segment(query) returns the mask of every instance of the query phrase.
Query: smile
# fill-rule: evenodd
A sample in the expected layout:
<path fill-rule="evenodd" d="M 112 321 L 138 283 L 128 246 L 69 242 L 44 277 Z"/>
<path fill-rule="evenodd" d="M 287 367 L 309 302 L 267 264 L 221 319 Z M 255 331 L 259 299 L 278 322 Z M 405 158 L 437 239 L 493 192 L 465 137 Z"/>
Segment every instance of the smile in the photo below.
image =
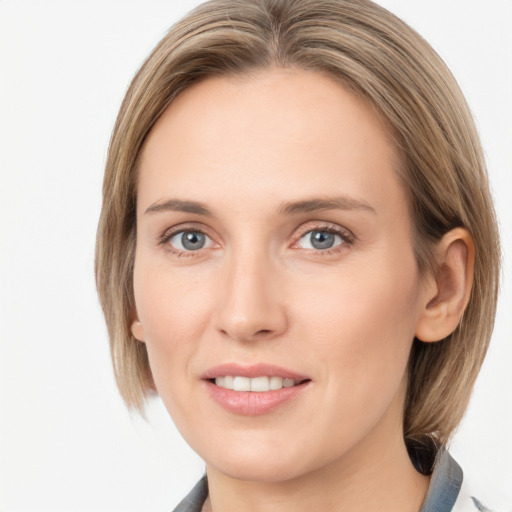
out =
<path fill-rule="evenodd" d="M 241 376 L 224 376 L 215 378 L 215 384 L 220 387 L 225 389 L 237 391 L 266 392 L 292 387 L 301 382 L 290 378 L 282 378 L 278 376 L 261 376 L 252 378 Z"/>
<path fill-rule="evenodd" d="M 313 383 L 309 377 L 281 367 L 267 364 L 241 365 L 234 363 L 218 365 L 201 375 L 208 394 L 211 399 L 225 410 L 236 415 L 249 416 L 255 416 L 267 414 L 278 408 L 289 406 L 306 393 Z"/>

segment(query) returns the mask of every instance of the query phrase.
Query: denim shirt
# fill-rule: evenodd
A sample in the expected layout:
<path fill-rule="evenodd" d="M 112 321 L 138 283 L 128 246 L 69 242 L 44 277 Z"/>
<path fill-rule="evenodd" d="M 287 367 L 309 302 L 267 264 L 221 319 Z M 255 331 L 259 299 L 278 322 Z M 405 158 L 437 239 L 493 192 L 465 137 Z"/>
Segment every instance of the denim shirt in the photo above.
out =
<path fill-rule="evenodd" d="M 423 503 L 419 512 L 493 512 L 484 506 L 475 498 L 470 496 L 463 484 L 463 474 L 461 468 L 448 452 L 443 450 L 438 455 L 432 472 L 430 485 Z M 208 489 L 206 476 L 204 476 L 178 505 L 173 512 L 200 512 L 208 493 Z"/>

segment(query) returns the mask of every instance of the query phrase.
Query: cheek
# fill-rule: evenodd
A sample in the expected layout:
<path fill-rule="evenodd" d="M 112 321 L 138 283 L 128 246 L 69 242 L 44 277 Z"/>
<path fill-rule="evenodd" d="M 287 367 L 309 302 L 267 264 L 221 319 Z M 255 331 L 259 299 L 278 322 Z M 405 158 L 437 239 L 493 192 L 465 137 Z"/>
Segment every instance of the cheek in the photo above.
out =
<path fill-rule="evenodd" d="M 323 391 L 320 407 L 324 414 L 308 420 L 312 428 L 327 429 L 334 446 L 346 447 L 370 431 L 385 417 L 389 417 L 392 424 L 391 429 L 401 429 L 401 411 L 403 406 L 406 370 L 414 334 L 417 313 L 418 289 L 415 263 L 397 267 L 382 265 L 382 260 L 380 266 L 377 262 L 372 266 L 364 265 L 364 271 L 340 275 L 316 284 L 321 286 L 321 292 L 310 293 L 320 289 L 303 286 L 310 292 L 296 295 L 296 304 L 303 303 L 294 315 L 301 319 L 297 332 L 312 343 L 312 347 L 302 346 L 304 357 L 315 361 Z M 394 412 L 390 417 L 386 413 L 391 407 Z M 339 425 L 335 430 L 327 425 Z"/>
<path fill-rule="evenodd" d="M 164 263 L 145 261 L 144 257 L 136 259 L 134 271 L 134 289 L 136 308 L 140 320 L 144 326 L 145 333 L 150 342 L 158 342 L 164 334 L 166 338 L 175 333 L 186 336 L 201 327 L 204 317 L 205 302 L 204 297 L 206 281 L 198 270 L 174 270 Z"/>
<path fill-rule="evenodd" d="M 331 376 L 342 373 L 351 387 L 378 385 L 388 382 L 394 387 L 401 379 L 406 367 L 418 318 L 419 282 L 414 258 L 401 258 L 401 264 L 395 264 L 393 259 L 377 258 L 373 261 L 366 260 L 360 271 L 343 272 L 316 283 L 315 287 L 302 286 L 309 293 L 297 294 L 296 304 L 301 304 L 294 315 L 301 319 L 301 330 L 306 333 L 307 338 L 316 340 L 315 346 L 317 354 L 322 356 L 325 372 Z"/>
<path fill-rule="evenodd" d="M 190 360 L 192 360 L 204 333 L 209 315 L 205 294 L 204 279 L 191 272 L 170 272 L 168 268 L 155 265 L 148 265 L 141 259 L 136 261 L 134 272 L 134 290 L 137 313 L 144 330 L 144 336 L 153 377 L 158 390 L 164 392 L 169 386 L 174 387 L 174 376 L 177 383 L 186 380 Z"/>

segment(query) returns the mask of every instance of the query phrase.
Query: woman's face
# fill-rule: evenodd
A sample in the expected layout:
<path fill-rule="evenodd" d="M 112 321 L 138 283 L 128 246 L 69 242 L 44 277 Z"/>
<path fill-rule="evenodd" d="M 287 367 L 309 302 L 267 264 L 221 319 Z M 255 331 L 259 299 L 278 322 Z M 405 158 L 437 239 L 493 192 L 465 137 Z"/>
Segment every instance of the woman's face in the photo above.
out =
<path fill-rule="evenodd" d="M 203 457 L 209 467 L 240 479 L 282 481 L 329 466 L 376 456 L 383 446 L 402 441 L 402 417 L 408 356 L 419 319 L 427 298 L 420 282 L 411 239 L 411 222 L 406 196 L 396 172 L 400 165 L 387 131 L 374 111 L 329 78 L 315 72 L 276 69 L 245 77 L 210 78 L 180 94 L 155 125 L 143 148 L 138 186 L 137 241 L 134 275 L 135 303 L 133 334 L 146 344 L 156 388 L 174 421 L 189 444 Z"/>

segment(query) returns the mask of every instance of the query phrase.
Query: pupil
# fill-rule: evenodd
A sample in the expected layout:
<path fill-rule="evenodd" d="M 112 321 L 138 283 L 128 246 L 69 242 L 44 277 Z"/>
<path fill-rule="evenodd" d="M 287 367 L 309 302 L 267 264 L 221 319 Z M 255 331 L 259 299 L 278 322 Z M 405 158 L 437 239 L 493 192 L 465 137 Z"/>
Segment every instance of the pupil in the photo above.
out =
<path fill-rule="evenodd" d="M 201 233 L 195 232 L 185 232 L 182 236 L 182 244 L 185 249 L 192 250 L 196 250 L 200 249 L 204 246 L 205 242 L 205 235 Z"/>
<path fill-rule="evenodd" d="M 316 249 L 327 249 L 331 248 L 334 244 L 335 239 L 334 234 L 327 232 L 318 231 L 314 231 L 311 235 L 311 242 L 312 246 Z"/>

